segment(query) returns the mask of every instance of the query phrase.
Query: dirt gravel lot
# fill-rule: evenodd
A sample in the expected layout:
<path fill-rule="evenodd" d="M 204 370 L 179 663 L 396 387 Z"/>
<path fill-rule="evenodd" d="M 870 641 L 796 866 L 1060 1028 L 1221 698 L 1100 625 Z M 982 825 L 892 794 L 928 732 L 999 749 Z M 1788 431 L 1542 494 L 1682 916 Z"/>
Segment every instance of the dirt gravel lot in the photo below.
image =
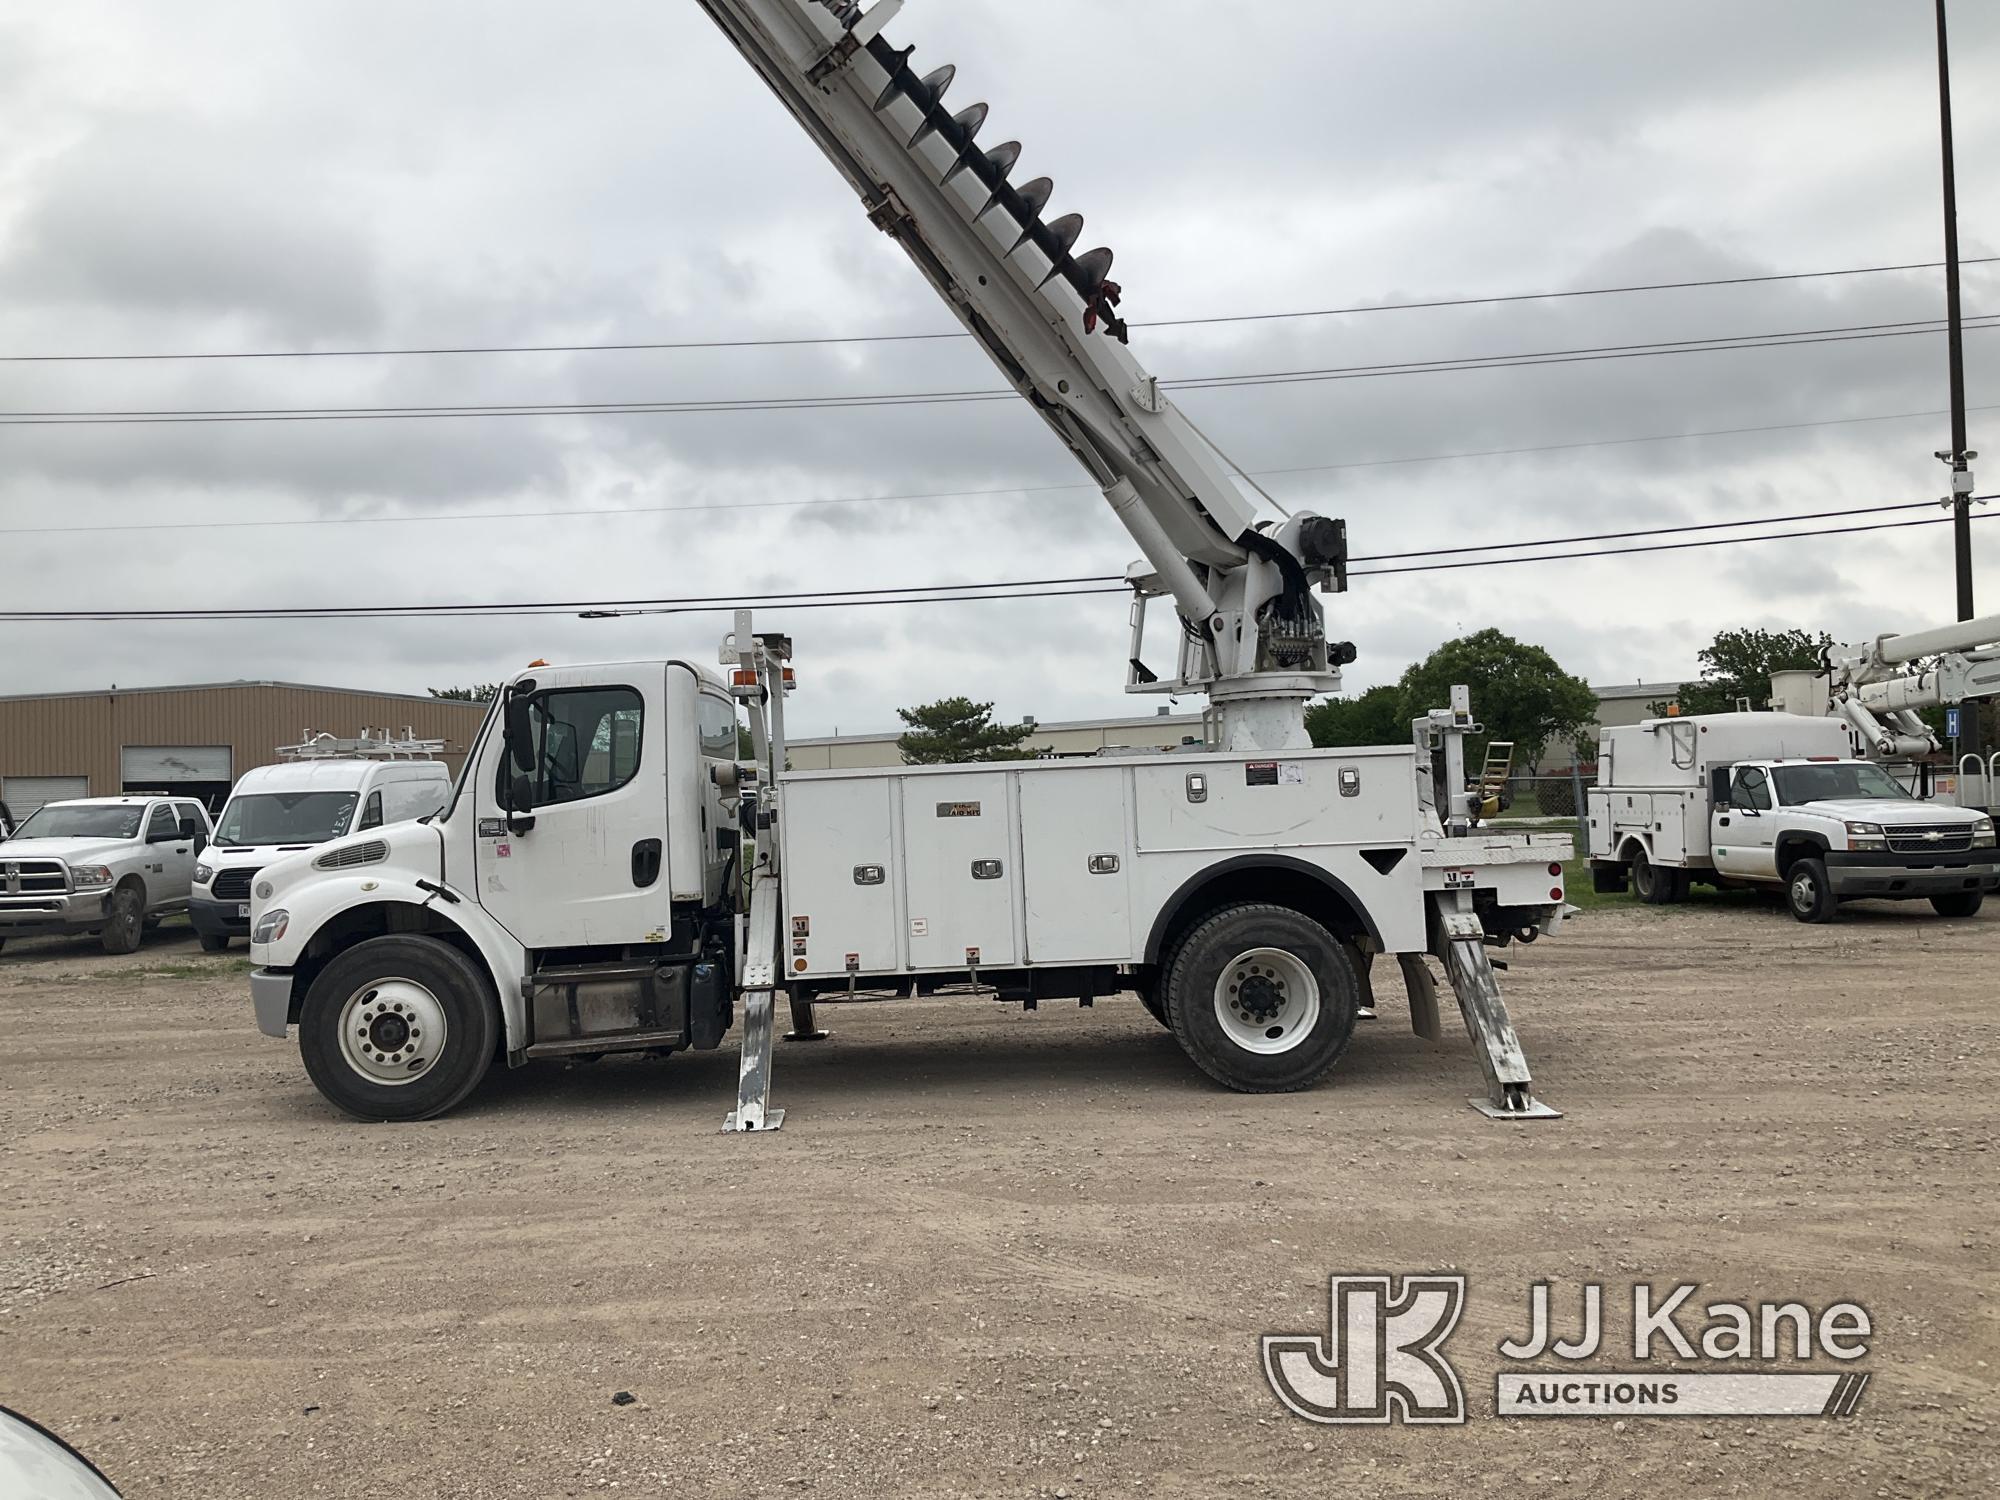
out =
<path fill-rule="evenodd" d="M 831 1042 L 779 1049 L 776 1095 L 791 1121 L 762 1139 L 715 1133 L 734 1092 L 735 1052 L 496 1074 L 458 1115 L 415 1127 L 345 1121 L 310 1089 L 295 1050 L 253 1029 L 242 956 L 204 957 L 184 932 L 111 960 L 85 942 L 13 943 L 0 966 L 0 1398 L 78 1443 L 132 1497 L 716 1495 L 1480 1495 L 1982 1495 L 1998 1490 L 1995 1166 L 2000 912 L 1956 924 L 1881 905 L 1810 930 L 1767 908 L 1701 903 L 1669 910 L 1606 907 L 1518 957 L 1505 983 L 1542 1091 L 1568 1118 L 1536 1125 L 1489 1123 L 1464 1106 L 1478 1079 L 1470 1050 L 1409 1035 L 1399 996 L 1359 1038 L 1330 1085 L 1302 1095 L 1245 1099 L 1212 1088 L 1131 998 L 1036 1013 L 964 999 L 830 1010 Z M 1700 1281 L 1700 1298 L 1860 1300 L 1875 1318 L 1866 1400 L 1850 1420 L 1500 1420 L 1491 1415 L 1498 1340 L 1523 1331 L 1528 1284 L 1545 1278 L 1573 1310 L 1579 1282 Z M 1259 1372 L 1260 1333 L 1324 1331 L 1330 1272 L 1463 1270 L 1472 1294 L 1450 1346 L 1473 1407 L 1464 1428 L 1316 1427 L 1283 1412 Z"/>

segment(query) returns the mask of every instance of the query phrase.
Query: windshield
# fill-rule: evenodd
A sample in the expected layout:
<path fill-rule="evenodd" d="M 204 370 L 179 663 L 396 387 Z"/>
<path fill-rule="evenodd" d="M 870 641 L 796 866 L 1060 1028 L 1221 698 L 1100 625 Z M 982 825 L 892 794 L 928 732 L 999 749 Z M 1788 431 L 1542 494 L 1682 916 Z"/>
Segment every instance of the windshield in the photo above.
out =
<path fill-rule="evenodd" d="M 86 837 L 129 839 L 138 835 L 143 807 L 112 804 L 51 804 L 43 807 L 24 821 L 13 837 L 19 839 Z"/>
<path fill-rule="evenodd" d="M 338 836 L 348 829 L 358 795 L 356 791 L 308 791 L 304 792 L 255 794 L 233 797 L 226 809 L 216 835 L 216 843 L 235 846 L 322 843 Z"/>
<path fill-rule="evenodd" d="M 137 838 L 139 821 L 144 808 L 130 808 L 116 804 L 63 804 L 57 803 L 37 810 L 14 833 L 14 838 Z"/>
<path fill-rule="evenodd" d="M 1772 773 L 1782 801 L 1789 805 L 1828 800 L 1862 799 L 1913 800 L 1908 792 L 1878 766 L 1863 762 L 1835 762 L 1773 767 Z"/>

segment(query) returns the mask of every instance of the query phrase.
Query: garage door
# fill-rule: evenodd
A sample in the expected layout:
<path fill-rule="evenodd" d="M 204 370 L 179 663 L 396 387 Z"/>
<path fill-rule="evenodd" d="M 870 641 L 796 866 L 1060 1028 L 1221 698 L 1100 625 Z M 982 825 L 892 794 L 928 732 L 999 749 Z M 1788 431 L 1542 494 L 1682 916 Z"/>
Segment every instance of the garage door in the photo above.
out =
<path fill-rule="evenodd" d="M 88 793 L 88 778 L 83 776 L 60 776 L 56 777 L 0 777 L 0 801 L 4 801 L 16 821 L 24 819 L 44 803 L 86 797 Z"/>
<path fill-rule="evenodd" d="M 187 783 L 227 783 L 231 780 L 232 754 L 230 746 L 126 746 L 122 752 L 122 781 L 128 786 L 136 785 L 170 787 Z"/>

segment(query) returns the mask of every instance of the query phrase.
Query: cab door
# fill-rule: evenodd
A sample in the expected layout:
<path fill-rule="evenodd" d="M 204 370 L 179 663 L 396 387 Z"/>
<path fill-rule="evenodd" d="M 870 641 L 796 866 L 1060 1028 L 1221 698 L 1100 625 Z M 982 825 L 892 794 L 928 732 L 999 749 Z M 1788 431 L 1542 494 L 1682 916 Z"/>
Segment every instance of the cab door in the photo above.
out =
<path fill-rule="evenodd" d="M 555 669 L 538 678 L 527 705 L 532 770 L 524 773 L 511 761 L 498 726 L 488 735 L 477 773 L 478 821 L 475 867 L 479 900 L 526 948 L 597 947 L 664 942 L 669 934 L 672 898 L 666 871 L 667 712 L 663 668 L 635 665 L 611 677 L 603 668 Z"/>
<path fill-rule="evenodd" d="M 1773 813 L 1774 803 L 1768 772 L 1760 766 L 1737 767 L 1731 779 L 1729 805 L 1716 808 L 1711 816 L 1711 856 L 1717 872 L 1742 878 L 1776 880 L 1776 819 Z"/>

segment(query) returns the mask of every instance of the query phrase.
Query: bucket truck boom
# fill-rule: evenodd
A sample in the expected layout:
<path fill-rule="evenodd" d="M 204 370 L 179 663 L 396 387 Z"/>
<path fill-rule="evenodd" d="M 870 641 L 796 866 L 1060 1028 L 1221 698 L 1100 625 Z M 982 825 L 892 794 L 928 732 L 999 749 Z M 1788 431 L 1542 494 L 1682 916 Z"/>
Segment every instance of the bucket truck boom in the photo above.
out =
<path fill-rule="evenodd" d="M 1940 748 L 1938 738 L 1918 716 L 1922 709 L 1953 706 L 2000 695 L 2000 614 L 1920 631 L 1879 636 L 1864 643 L 1830 646 L 1822 653 L 1830 691 L 1830 711 L 1851 725 L 1872 754 L 1886 759 L 1935 754 Z"/>
<path fill-rule="evenodd" d="M 1076 251 L 1084 225 L 1080 214 L 1044 219 L 1054 188 L 1046 175 L 1016 182 L 1020 142 L 981 143 L 989 105 L 945 103 L 957 71 L 949 64 L 919 73 L 909 46 L 896 47 L 882 34 L 902 0 L 880 0 L 871 10 L 846 0 L 698 0 L 862 199 L 871 221 L 898 242 L 970 334 L 1088 472 L 1145 556 L 1127 575 L 1136 592 L 1127 691 L 1205 692 L 1219 713 L 1222 750 L 1282 750 L 1307 746 L 1302 707 L 1310 697 L 1336 691 L 1353 646 L 1329 643 L 1315 590 L 1344 590 L 1347 548 L 1344 522 L 1303 512 L 1273 527 L 1261 522 L 1211 443 L 1177 410 L 1128 350 L 1109 248 Z M 1141 661 L 1146 600 L 1170 597 L 1181 626 L 1176 669 L 1164 679 Z"/>

